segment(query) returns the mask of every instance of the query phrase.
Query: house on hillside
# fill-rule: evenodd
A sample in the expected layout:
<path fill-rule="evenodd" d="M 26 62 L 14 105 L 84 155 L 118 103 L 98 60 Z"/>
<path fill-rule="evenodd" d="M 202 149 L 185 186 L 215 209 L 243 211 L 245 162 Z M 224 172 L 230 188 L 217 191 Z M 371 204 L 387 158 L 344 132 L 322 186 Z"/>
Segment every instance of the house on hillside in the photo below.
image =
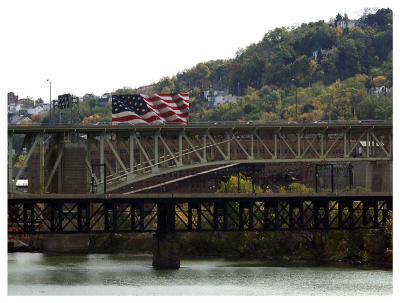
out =
<path fill-rule="evenodd" d="M 50 110 L 50 104 L 46 103 L 47 104 L 41 104 L 38 106 L 32 108 L 28 108 L 27 111 L 28 115 L 36 115 L 40 114 L 42 115 Z"/>
<path fill-rule="evenodd" d="M 41 106 L 45 103 L 44 102 L 42 98 L 38 98 L 38 99 L 34 101 L 34 105 L 35 107 L 40 106 Z"/>
<path fill-rule="evenodd" d="M 208 107 L 213 107 L 218 106 L 222 104 L 226 104 L 236 102 L 239 97 L 238 96 L 234 96 L 226 91 L 210 90 L 206 90 L 208 91 L 204 91 L 204 96 L 208 103 Z"/>
<path fill-rule="evenodd" d="M 36 107 L 27 109 L 28 116 L 29 115 L 37 115 L 43 112 L 43 108 L 39 106 Z"/>
<path fill-rule="evenodd" d="M 354 27 L 355 26 L 355 22 L 353 21 L 349 21 L 351 20 L 347 21 L 342 19 L 343 20 L 338 20 L 337 23 L 337 27 L 341 27 L 343 29 L 347 28 L 350 29 Z"/>
<path fill-rule="evenodd" d="M 46 112 L 50 111 L 50 104 L 49 103 L 45 103 L 41 106 L 44 112 Z"/>
<path fill-rule="evenodd" d="M 9 104 L 7 107 L 8 111 L 11 112 L 15 113 L 16 111 L 16 105 L 14 104 Z"/>
<path fill-rule="evenodd" d="M 105 93 L 100 97 L 99 101 L 99 105 L 101 106 L 105 106 L 107 103 L 111 102 L 111 94 L 109 93 Z"/>
<path fill-rule="evenodd" d="M 82 101 L 85 102 L 89 101 L 89 100 L 94 98 L 98 99 L 99 97 L 93 94 L 89 93 L 85 94 L 82 98 Z"/>
<path fill-rule="evenodd" d="M 380 86 L 378 87 L 374 87 L 369 90 L 369 94 L 377 96 L 381 95 L 385 95 L 385 96 L 390 93 L 391 89 L 385 86 Z"/>
<path fill-rule="evenodd" d="M 28 110 L 24 108 L 20 108 L 22 109 L 18 110 L 18 115 L 21 117 L 28 117 L 29 113 L 28 115 Z"/>
<path fill-rule="evenodd" d="M 312 54 L 312 57 L 314 61 L 319 62 L 317 61 L 324 57 L 327 56 L 333 52 L 333 49 L 319 49 L 315 50 L 314 50 Z"/>

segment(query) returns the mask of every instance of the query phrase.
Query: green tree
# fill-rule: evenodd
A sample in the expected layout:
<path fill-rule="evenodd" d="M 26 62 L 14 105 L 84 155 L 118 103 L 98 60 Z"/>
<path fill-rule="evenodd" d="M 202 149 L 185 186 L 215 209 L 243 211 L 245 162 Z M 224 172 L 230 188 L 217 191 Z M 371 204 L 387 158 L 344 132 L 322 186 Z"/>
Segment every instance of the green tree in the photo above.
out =
<path fill-rule="evenodd" d="M 238 177 L 236 176 L 231 176 L 229 180 L 226 182 L 221 182 L 220 187 L 217 191 L 217 192 L 224 193 L 237 193 L 238 191 Z M 252 183 L 250 178 L 247 178 L 241 174 L 240 175 L 240 180 L 239 185 L 240 193 L 252 193 L 253 191 Z M 255 192 L 259 192 L 259 193 L 263 192 L 263 190 L 260 186 L 256 185 L 255 186 Z"/>

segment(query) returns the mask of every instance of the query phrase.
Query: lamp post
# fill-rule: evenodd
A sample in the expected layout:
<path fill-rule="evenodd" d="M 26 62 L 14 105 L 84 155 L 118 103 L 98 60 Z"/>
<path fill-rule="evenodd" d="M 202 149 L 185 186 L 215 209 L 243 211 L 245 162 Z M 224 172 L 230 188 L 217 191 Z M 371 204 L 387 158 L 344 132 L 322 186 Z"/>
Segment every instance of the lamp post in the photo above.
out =
<path fill-rule="evenodd" d="M 51 123 L 52 117 L 52 107 L 51 92 L 51 82 L 48 78 L 47 81 L 48 82 L 49 82 L 50 97 L 49 95 L 50 99 L 50 119 L 49 123 Z"/>
<path fill-rule="evenodd" d="M 296 89 L 295 94 L 295 99 L 296 105 L 295 112 L 296 110 L 295 114 L 295 118 L 297 122 L 298 120 L 298 108 L 297 93 L 297 85 L 295 79 L 292 79 L 292 81 L 294 84 Z"/>

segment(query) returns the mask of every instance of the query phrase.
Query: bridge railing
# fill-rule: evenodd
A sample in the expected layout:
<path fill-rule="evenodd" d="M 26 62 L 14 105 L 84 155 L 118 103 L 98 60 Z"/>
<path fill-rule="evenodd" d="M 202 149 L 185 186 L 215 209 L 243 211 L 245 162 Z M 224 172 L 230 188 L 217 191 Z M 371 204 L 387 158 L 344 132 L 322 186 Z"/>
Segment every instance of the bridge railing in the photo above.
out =
<path fill-rule="evenodd" d="M 392 120 L 329 120 L 307 121 L 291 121 L 280 120 L 276 121 L 213 121 L 193 122 L 189 122 L 187 126 L 259 126 L 273 126 L 288 125 L 293 126 L 297 125 L 302 126 L 318 126 L 325 125 L 329 126 L 342 125 L 392 125 Z M 47 123 L 31 122 L 28 124 L 15 124 L 9 123 L 8 128 L 21 127 L 95 127 L 130 126 L 146 126 L 144 125 L 134 125 L 129 123 L 119 122 L 117 123 L 113 122 L 81 123 Z M 169 122 L 165 125 L 158 125 L 153 127 L 178 126 L 185 126 L 180 123 Z"/>

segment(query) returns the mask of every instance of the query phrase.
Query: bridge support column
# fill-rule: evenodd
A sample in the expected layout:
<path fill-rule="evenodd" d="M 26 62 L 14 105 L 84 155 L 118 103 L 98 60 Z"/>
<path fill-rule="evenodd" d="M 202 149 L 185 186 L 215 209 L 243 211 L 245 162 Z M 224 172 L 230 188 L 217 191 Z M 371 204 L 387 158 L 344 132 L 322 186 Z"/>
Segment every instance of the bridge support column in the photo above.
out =
<path fill-rule="evenodd" d="M 175 204 L 173 201 L 157 202 L 157 232 L 153 236 L 153 267 L 163 269 L 178 269 L 180 266 L 179 243 L 178 238 L 175 232 Z"/>
<path fill-rule="evenodd" d="M 180 268 L 180 264 L 179 243 L 176 233 L 157 233 L 153 235 L 153 258 L 152 267 L 160 269 L 176 269 Z"/>

